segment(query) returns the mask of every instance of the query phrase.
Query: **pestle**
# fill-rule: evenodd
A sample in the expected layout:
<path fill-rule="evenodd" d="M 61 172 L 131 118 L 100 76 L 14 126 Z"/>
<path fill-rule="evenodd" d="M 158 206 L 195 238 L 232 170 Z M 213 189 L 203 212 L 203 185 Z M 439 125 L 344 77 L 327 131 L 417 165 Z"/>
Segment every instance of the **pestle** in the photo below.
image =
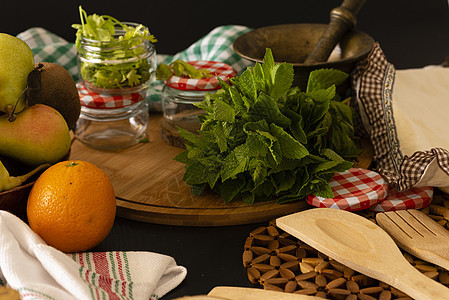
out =
<path fill-rule="evenodd" d="M 327 61 L 329 56 L 334 48 L 345 34 L 348 31 L 354 28 L 356 23 L 356 16 L 365 2 L 367 0 L 344 0 L 340 6 L 331 10 L 330 15 L 330 21 L 325 31 L 303 64 L 309 65 L 314 63 Z"/>

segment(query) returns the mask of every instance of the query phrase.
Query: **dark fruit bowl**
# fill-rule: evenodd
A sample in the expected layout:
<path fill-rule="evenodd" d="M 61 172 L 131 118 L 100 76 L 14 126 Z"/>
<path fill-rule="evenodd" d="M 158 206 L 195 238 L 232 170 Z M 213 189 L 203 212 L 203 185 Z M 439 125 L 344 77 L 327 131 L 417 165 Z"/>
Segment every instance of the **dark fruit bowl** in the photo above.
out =
<path fill-rule="evenodd" d="M 26 183 L 22 185 L 6 191 L 0 192 L 0 210 L 8 211 L 16 215 L 21 216 L 26 214 L 27 199 L 33 185 L 34 185 L 35 179 L 34 181 Z"/>
<path fill-rule="evenodd" d="M 6 191 L 0 192 L 0 210 L 4 210 L 10 212 L 15 215 L 20 216 L 26 216 L 26 209 L 28 196 L 35 182 L 40 175 L 44 171 L 41 171 L 30 178 L 22 185 Z M 20 174 L 24 174 L 31 171 L 26 167 L 8 159 L 1 157 L 1 159 L 11 176 L 16 176 Z M 59 161 L 64 161 L 69 159 L 70 155 L 70 149 L 69 152 Z"/>

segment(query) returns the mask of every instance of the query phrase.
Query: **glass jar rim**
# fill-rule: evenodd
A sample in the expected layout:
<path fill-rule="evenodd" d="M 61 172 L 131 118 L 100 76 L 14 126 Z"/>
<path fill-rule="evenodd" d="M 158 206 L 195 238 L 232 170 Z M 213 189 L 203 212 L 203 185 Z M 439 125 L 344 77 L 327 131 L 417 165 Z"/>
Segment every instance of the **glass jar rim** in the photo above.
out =
<path fill-rule="evenodd" d="M 82 43 L 87 43 L 104 44 L 108 44 L 112 42 L 118 42 L 115 40 L 105 41 L 88 38 L 82 35 L 80 37 Z M 148 27 L 142 24 L 137 23 L 133 22 L 119 22 L 130 27 L 138 28 L 136 27 L 141 26 L 143 27 L 139 30 L 141 31 L 148 30 L 148 36 L 152 35 L 151 34 Z M 121 28 L 123 28 L 119 23 L 115 23 L 117 24 L 114 24 L 114 28 L 120 28 L 120 30 L 124 32 L 121 34 L 117 34 L 117 30 L 115 31 L 114 36 L 121 36 L 126 32 Z M 149 43 L 151 42 L 143 38 L 143 42 L 147 42 Z M 140 37 L 133 37 L 136 38 L 142 38 Z"/>

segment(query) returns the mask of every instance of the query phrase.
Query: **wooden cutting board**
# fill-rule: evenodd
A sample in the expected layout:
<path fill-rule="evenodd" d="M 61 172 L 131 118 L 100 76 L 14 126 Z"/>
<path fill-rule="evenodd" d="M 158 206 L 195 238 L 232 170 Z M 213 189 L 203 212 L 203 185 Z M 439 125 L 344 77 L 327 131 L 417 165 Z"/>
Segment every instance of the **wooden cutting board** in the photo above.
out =
<path fill-rule="evenodd" d="M 161 137 L 159 124 L 161 119 L 161 114 L 151 114 L 150 119 L 148 136 L 150 141 L 123 150 L 111 151 L 97 150 L 86 146 L 75 139 L 72 145 L 70 158 L 92 162 L 102 169 L 110 178 L 114 186 L 117 202 L 117 215 L 129 219 L 160 224 L 188 226 L 217 226 L 246 224 L 269 221 L 278 217 L 311 207 L 304 200 L 280 205 L 273 201 L 257 203 L 250 205 L 245 204 L 241 201 L 234 201 L 228 204 L 224 203 L 219 195 L 212 192 L 199 196 L 193 195 L 190 188 L 182 179 L 184 172 L 184 165 L 172 159 L 184 149 L 166 144 Z"/>

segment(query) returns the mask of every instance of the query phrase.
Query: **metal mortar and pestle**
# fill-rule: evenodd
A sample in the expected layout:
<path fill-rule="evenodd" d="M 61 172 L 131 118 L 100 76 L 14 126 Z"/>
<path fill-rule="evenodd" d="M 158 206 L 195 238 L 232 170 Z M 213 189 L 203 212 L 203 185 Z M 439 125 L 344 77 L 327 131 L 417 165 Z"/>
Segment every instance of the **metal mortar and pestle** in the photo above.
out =
<path fill-rule="evenodd" d="M 233 45 L 235 52 L 242 57 L 255 62 L 262 62 L 266 49 L 270 47 L 276 62 L 286 62 L 293 65 L 295 74 L 293 85 L 298 86 L 304 91 L 310 72 L 316 69 L 325 68 L 335 68 L 350 74 L 354 68 L 356 63 L 367 56 L 374 46 L 375 40 L 365 33 L 355 30 L 356 16 L 366 0 L 344 0 L 340 6 L 331 10 L 329 24 L 310 24 L 306 23 L 292 24 L 284 24 L 264 27 L 256 29 L 242 35 L 235 40 Z M 349 81 L 340 88 L 346 90 L 351 86 Z"/>

